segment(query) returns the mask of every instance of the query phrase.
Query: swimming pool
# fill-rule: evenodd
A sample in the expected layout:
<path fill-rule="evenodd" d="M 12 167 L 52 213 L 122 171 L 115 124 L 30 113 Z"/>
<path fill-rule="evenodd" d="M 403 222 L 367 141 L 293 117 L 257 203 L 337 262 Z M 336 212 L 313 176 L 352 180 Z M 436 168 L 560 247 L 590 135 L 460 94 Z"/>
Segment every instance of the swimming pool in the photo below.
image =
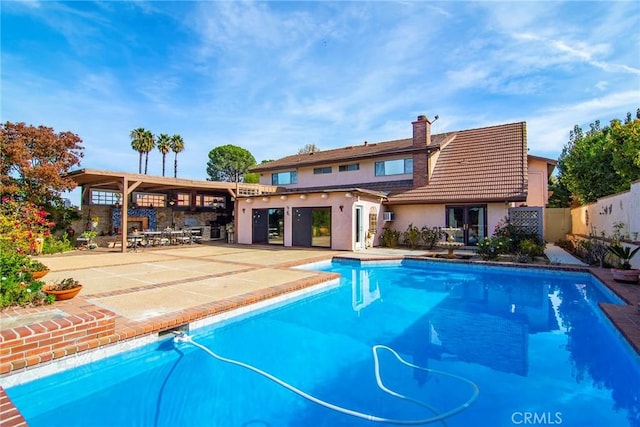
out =
<path fill-rule="evenodd" d="M 588 274 L 488 267 L 406 260 L 402 262 L 367 264 L 352 261 L 327 263 L 310 267 L 342 273 L 340 284 L 308 297 L 188 332 L 197 342 L 223 356 L 255 366 L 320 399 L 359 412 L 396 419 L 413 420 L 457 409 L 473 395 L 472 387 L 463 380 L 406 366 L 388 352 L 379 354 L 380 375 L 391 389 L 430 405 L 434 411 L 399 400 L 382 391 L 376 383 L 372 348 L 378 343 L 392 348 L 411 364 L 455 375 L 479 386 L 479 397 L 469 408 L 445 420 L 447 426 L 498 426 L 560 424 L 567 426 L 640 426 L 640 370 L 637 356 L 619 336 L 597 306 L 598 301 L 620 302 Z M 332 411 L 302 398 L 254 372 L 220 361 L 193 345 L 167 340 L 6 390 L 30 426 L 277 426 L 364 426 L 376 424 Z"/>

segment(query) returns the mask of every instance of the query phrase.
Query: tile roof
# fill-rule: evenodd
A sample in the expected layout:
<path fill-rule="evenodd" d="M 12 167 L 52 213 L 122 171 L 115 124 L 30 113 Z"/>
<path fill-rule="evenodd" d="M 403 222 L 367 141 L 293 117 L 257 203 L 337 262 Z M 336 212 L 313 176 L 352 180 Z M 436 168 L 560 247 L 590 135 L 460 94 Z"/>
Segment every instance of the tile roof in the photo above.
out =
<path fill-rule="evenodd" d="M 389 204 L 420 203 L 439 203 L 509 201 L 525 201 L 527 194 L 527 166 L 526 123 L 520 122 L 457 132 L 455 139 L 442 149 L 430 180 L 426 186 L 414 188 L 407 191 L 393 192 L 389 197 Z"/>
<path fill-rule="evenodd" d="M 362 183 L 347 185 L 371 190 L 389 192 L 389 204 L 434 203 L 460 203 L 502 201 L 525 201 L 527 196 L 527 167 L 526 122 L 520 122 L 462 131 L 432 135 L 430 147 L 437 148 L 442 147 L 432 175 L 427 185 L 414 188 L 411 181 Z M 402 153 L 415 153 L 425 149 L 414 147 L 412 138 L 398 140 L 366 144 L 310 153 L 292 155 L 253 167 L 251 172 L 262 172 L 304 166 L 322 165 Z M 339 188 L 339 184 L 330 188 Z M 302 190 L 298 187 L 293 190 Z"/>
<path fill-rule="evenodd" d="M 252 167 L 250 172 L 262 172 L 287 168 L 334 163 L 359 159 L 404 153 L 411 153 L 425 149 L 420 147 L 414 147 L 412 138 L 374 143 L 366 143 L 361 145 L 344 147 L 336 149 L 316 151 L 312 153 L 296 154 L 285 157 Z M 432 135 L 430 147 L 437 147 L 451 134 L 440 134 L 438 135 Z"/>

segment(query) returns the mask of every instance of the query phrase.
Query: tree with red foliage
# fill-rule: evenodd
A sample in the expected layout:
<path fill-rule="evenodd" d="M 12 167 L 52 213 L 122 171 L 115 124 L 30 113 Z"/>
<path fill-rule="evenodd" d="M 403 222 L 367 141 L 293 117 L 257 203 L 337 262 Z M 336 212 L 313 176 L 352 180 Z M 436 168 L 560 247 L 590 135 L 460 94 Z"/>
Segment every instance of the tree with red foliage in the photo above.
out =
<path fill-rule="evenodd" d="M 41 205 L 47 205 L 59 198 L 62 192 L 74 189 L 76 185 L 72 179 L 66 176 L 70 169 L 75 166 L 79 166 L 83 153 L 82 139 L 76 134 L 69 132 L 62 132 L 56 133 L 53 128 L 42 126 L 37 127 L 23 123 L 15 123 L 8 122 L 0 125 L 1 144 L 0 149 L 0 182 L 2 194 L 11 196 L 24 201 L 28 201 Z"/>

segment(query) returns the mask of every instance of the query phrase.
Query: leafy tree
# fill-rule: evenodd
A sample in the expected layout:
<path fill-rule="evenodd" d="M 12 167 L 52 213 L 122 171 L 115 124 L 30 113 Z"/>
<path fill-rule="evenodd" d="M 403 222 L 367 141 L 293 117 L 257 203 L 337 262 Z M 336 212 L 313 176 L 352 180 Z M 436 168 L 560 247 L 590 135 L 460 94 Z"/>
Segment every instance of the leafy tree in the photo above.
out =
<path fill-rule="evenodd" d="M 640 178 L 640 107 L 636 112 L 636 116 L 634 120 L 628 112 L 624 125 L 617 119 L 612 120 L 610 126 L 610 148 L 613 154 L 612 165 L 616 172 L 622 179 L 624 183 L 630 183 Z"/>
<path fill-rule="evenodd" d="M 82 139 L 77 135 L 70 132 L 62 132 L 56 133 L 53 128 L 42 126 L 37 127 L 23 123 L 15 123 L 7 122 L 0 125 L 1 142 L 0 151 L 0 185 L 2 194 L 10 195 L 19 199 L 43 205 L 59 199 L 61 193 L 76 188 L 76 183 L 66 175 L 72 167 L 80 165 L 80 160 L 83 156 Z"/>
<path fill-rule="evenodd" d="M 244 175 L 243 182 L 246 183 L 250 183 L 255 184 L 259 183 L 259 175 L 258 173 L 246 172 Z"/>
<path fill-rule="evenodd" d="M 174 160 L 174 178 L 178 177 L 177 176 L 178 163 L 177 160 L 177 155 L 184 150 L 184 143 L 183 139 L 180 135 L 174 134 L 171 138 L 171 150 L 175 153 Z"/>
<path fill-rule="evenodd" d="M 157 146 L 158 150 L 162 153 L 162 176 L 165 176 L 166 156 L 171 149 L 171 137 L 167 134 L 162 133 L 158 137 L 157 142 Z"/>
<path fill-rule="evenodd" d="M 570 135 L 570 142 L 564 147 L 557 166 L 559 183 L 571 192 L 581 204 L 591 203 L 604 196 L 627 190 L 632 182 L 640 178 L 640 138 L 637 133 L 640 128 L 640 116 L 632 121 L 629 113 L 626 123 L 622 124 L 616 119 L 612 120 L 610 126 L 600 127 L 599 121 L 590 124 L 590 129 L 585 134 L 580 127 L 576 125 Z"/>
<path fill-rule="evenodd" d="M 306 144 L 304 147 L 298 150 L 297 154 L 306 154 L 320 151 L 320 149 L 314 144 Z"/>
<path fill-rule="evenodd" d="M 549 180 L 549 192 L 552 193 L 550 197 L 548 203 L 550 208 L 567 208 L 572 206 L 573 199 L 571 193 L 563 181 L 556 176 L 551 176 Z"/>
<path fill-rule="evenodd" d="M 209 153 L 209 160 L 207 163 L 207 173 L 210 181 L 240 182 L 243 181 L 244 176 L 250 167 L 256 164 L 255 159 L 248 150 L 234 145 L 224 145 L 212 149 Z"/>

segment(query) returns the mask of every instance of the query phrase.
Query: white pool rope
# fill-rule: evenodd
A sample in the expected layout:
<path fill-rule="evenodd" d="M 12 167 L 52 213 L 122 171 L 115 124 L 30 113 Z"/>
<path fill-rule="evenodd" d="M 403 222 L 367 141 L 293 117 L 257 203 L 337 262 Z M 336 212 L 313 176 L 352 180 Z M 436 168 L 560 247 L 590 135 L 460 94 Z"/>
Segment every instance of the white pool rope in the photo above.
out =
<path fill-rule="evenodd" d="M 403 420 L 380 417 L 345 408 L 322 400 L 311 395 L 260 369 L 246 363 L 221 356 L 195 341 L 187 334 L 179 331 L 174 338 L 174 342 L 185 342 L 199 348 L 218 360 L 245 368 L 257 373 L 271 380 L 298 395 L 312 402 L 332 410 L 348 415 L 374 422 L 404 425 L 420 425 L 438 422 L 445 424 L 444 420 L 467 409 L 477 400 L 479 393 L 479 387 L 473 382 L 463 377 L 442 371 L 421 367 L 406 361 L 395 351 L 389 347 L 382 345 L 376 345 L 372 347 L 375 369 L 376 382 L 381 390 L 397 398 L 411 402 L 430 410 L 437 415 L 429 418 L 412 420 Z M 380 375 L 378 353 L 380 349 L 389 351 L 402 363 L 410 367 L 434 374 L 450 377 L 469 384 L 473 391 L 472 396 L 463 404 L 447 412 L 439 413 L 428 404 L 400 394 L 388 388 L 384 384 Z"/>

